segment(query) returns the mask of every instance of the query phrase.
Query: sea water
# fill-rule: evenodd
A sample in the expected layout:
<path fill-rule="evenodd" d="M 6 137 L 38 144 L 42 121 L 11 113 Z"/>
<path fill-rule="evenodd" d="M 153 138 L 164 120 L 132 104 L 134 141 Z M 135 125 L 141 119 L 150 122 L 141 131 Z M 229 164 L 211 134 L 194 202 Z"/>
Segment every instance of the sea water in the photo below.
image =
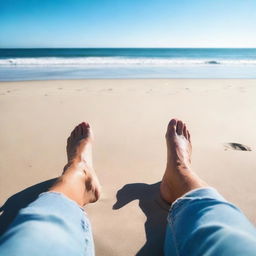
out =
<path fill-rule="evenodd" d="M 61 48 L 56 49 L 47 48 L 43 49 L 0 49 L 0 81 L 38 80 L 61 79 L 77 79 L 100 78 L 256 78 L 256 48 L 251 49 L 217 48 L 215 49 L 199 48 L 109 48 L 105 49 L 101 48 L 71 48 L 67 49 Z"/>

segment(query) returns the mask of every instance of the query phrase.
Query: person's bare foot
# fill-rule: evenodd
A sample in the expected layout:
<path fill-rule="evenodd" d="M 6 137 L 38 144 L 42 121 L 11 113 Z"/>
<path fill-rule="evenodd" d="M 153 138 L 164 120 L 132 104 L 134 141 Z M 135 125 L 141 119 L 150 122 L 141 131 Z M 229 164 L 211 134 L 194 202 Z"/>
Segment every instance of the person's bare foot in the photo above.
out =
<path fill-rule="evenodd" d="M 57 183 L 53 186 L 51 190 L 63 193 L 81 205 L 95 202 L 99 199 L 100 193 L 100 187 L 98 179 L 95 172 L 93 168 L 92 159 L 92 143 L 93 139 L 92 135 L 92 131 L 88 123 L 83 122 L 74 128 L 72 132 L 67 141 L 67 154 L 68 162 L 64 168 L 63 174 L 59 179 Z"/>
<path fill-rule="evenodd" d="M 191 169 L 191 162 L 192 146 L 189 132 L 187 129 L 185 124 L 181 121 L 176 119 L 172 119 L 169 123 L 166 134 L 167 152 L 167 164 L 166 168 L 160 187 L 160 194 L 164 200 L 171 204 L 173 202 L 179 197 L 193 189 L 204 187 L 207 187 L 207 184 L 198 177 Z"/>
<path fill-rule="evenodd" d="M 93 136 L 92 131 L 89 124 L 84 122 L 75 127 L 74 129 L 67 140 L 67 145 L 66 147 L 68 163 L 67 164 L 64 168 L 64 173 L 68 166 L 73 164 L 76 163 L 80 164 L 84 164 L 90 168 L 91 169 L 93 169 L 92 158 L 92 146 Z"/>

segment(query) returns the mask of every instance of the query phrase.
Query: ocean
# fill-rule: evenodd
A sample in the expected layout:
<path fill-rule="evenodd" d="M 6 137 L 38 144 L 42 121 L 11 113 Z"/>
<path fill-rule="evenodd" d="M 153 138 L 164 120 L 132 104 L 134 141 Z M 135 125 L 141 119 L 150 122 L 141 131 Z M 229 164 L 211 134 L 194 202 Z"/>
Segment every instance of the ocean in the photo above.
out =
<path fill-rule="evenodd" d="M 247 48 L 242 49 L 226 48 L 139 48 L 70 48 L 66 49 L 62 48 L 47 48 L 43 49 L 0 49 L 0 81 L 48 80 L 53 79 L 83 79 L 96 78 L 100 79 L 107 78 L 205 78 L 256 78 L 256 48 L 251 49 Z"/>

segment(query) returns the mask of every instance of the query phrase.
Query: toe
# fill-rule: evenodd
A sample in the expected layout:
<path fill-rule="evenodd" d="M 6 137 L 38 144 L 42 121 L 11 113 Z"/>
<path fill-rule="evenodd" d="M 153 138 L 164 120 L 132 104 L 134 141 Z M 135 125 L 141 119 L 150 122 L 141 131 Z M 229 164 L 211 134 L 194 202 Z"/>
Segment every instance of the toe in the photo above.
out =
<path fill-rule="evenodd" d="M 78 126 L 76 126 L 74 130 L 74 136 L 77 137 L 78 133 Z"/>
<path fill-rule="evenodd" d="M 184 125 L 182 121 L 178 120 L 177 122 L 177 126 L 176 131 L 178 135 L 182 135 L 183 131 L 183 129 Z"/>
<path fill-rule="evenodd" d="M 91 134 L 91 129 L 89 123 L 84 122 L 82 123 L 83 131 L 83 136 L 85 137 L 89 137 Z"/>
<path fill-rule="evenodd" d="M 83 122 L 80 124 L 81 128 L 81 135 L 84 136 L 84 122 Z"/>
<path fill-rule="evenodd" d="M 171 119 L 171 120 L 168 125 L 168 132 L 173 133 L 177 130 L 176 129 L 177 119 Z"/>
<path fill-rule="evenodd" d="M 170 120 L 169 125 L 170 126 L 176 126 L 177 122 L 177 119 L 174 118 Z"/>
<path fill-rule="evenodd" d="M 78 135 L 81 136 L 83 135 L 83 128 L 82 124 L 83 123 L 79 124 L 78 129 L 77 127 L 78 131 Z"/>
<path fill-rule="evenodd" d="M 84 122 L 81 123 L 82 130 L 82 134 L 83 136 L 86 135 L 86 128 L 87 130 L 86 123 Z"/>
<path fill-rule="evenodd" d="M 187 131 L 188 137 L 189 142 L 191 142 L 191 137 L 189 131 Z"/>
<path fill-rule="evenodd" d="M 75 137 L 76 130 L 76 126 L 71 133 L 70 138 L 70 139 Z"/>
<path fill-rule="evenodd" d="M 90 128 L 90 127 L 89 123 L 85 122 L 83 122 L 83 126 L 84 125 L 86 129 Z"/>
<path fill-rule="evenodd" d="M 81 124 L 82 128 L 82 135 L 84 136 L 88 136 L 89 132 L 89 128 L 90 128 L 89 124 L 86 122 L 84 122 Z"/>
<path fill-rule="evenodd" d="M 188 139 L 188 132 L 185 124 L 184 123 L 183 130 L 183 134 L 186 139 Z"/>

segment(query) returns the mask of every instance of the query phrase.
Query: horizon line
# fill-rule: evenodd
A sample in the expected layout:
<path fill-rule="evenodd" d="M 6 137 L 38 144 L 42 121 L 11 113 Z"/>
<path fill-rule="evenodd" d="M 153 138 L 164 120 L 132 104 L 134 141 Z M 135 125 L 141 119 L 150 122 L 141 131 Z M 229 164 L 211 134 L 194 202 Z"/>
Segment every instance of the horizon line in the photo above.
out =
<path fill-rule="evenodd" d="M 0 50 L 9 49 L 256 49 L 256 46 L 252 47 L 0 47 Z"/>

